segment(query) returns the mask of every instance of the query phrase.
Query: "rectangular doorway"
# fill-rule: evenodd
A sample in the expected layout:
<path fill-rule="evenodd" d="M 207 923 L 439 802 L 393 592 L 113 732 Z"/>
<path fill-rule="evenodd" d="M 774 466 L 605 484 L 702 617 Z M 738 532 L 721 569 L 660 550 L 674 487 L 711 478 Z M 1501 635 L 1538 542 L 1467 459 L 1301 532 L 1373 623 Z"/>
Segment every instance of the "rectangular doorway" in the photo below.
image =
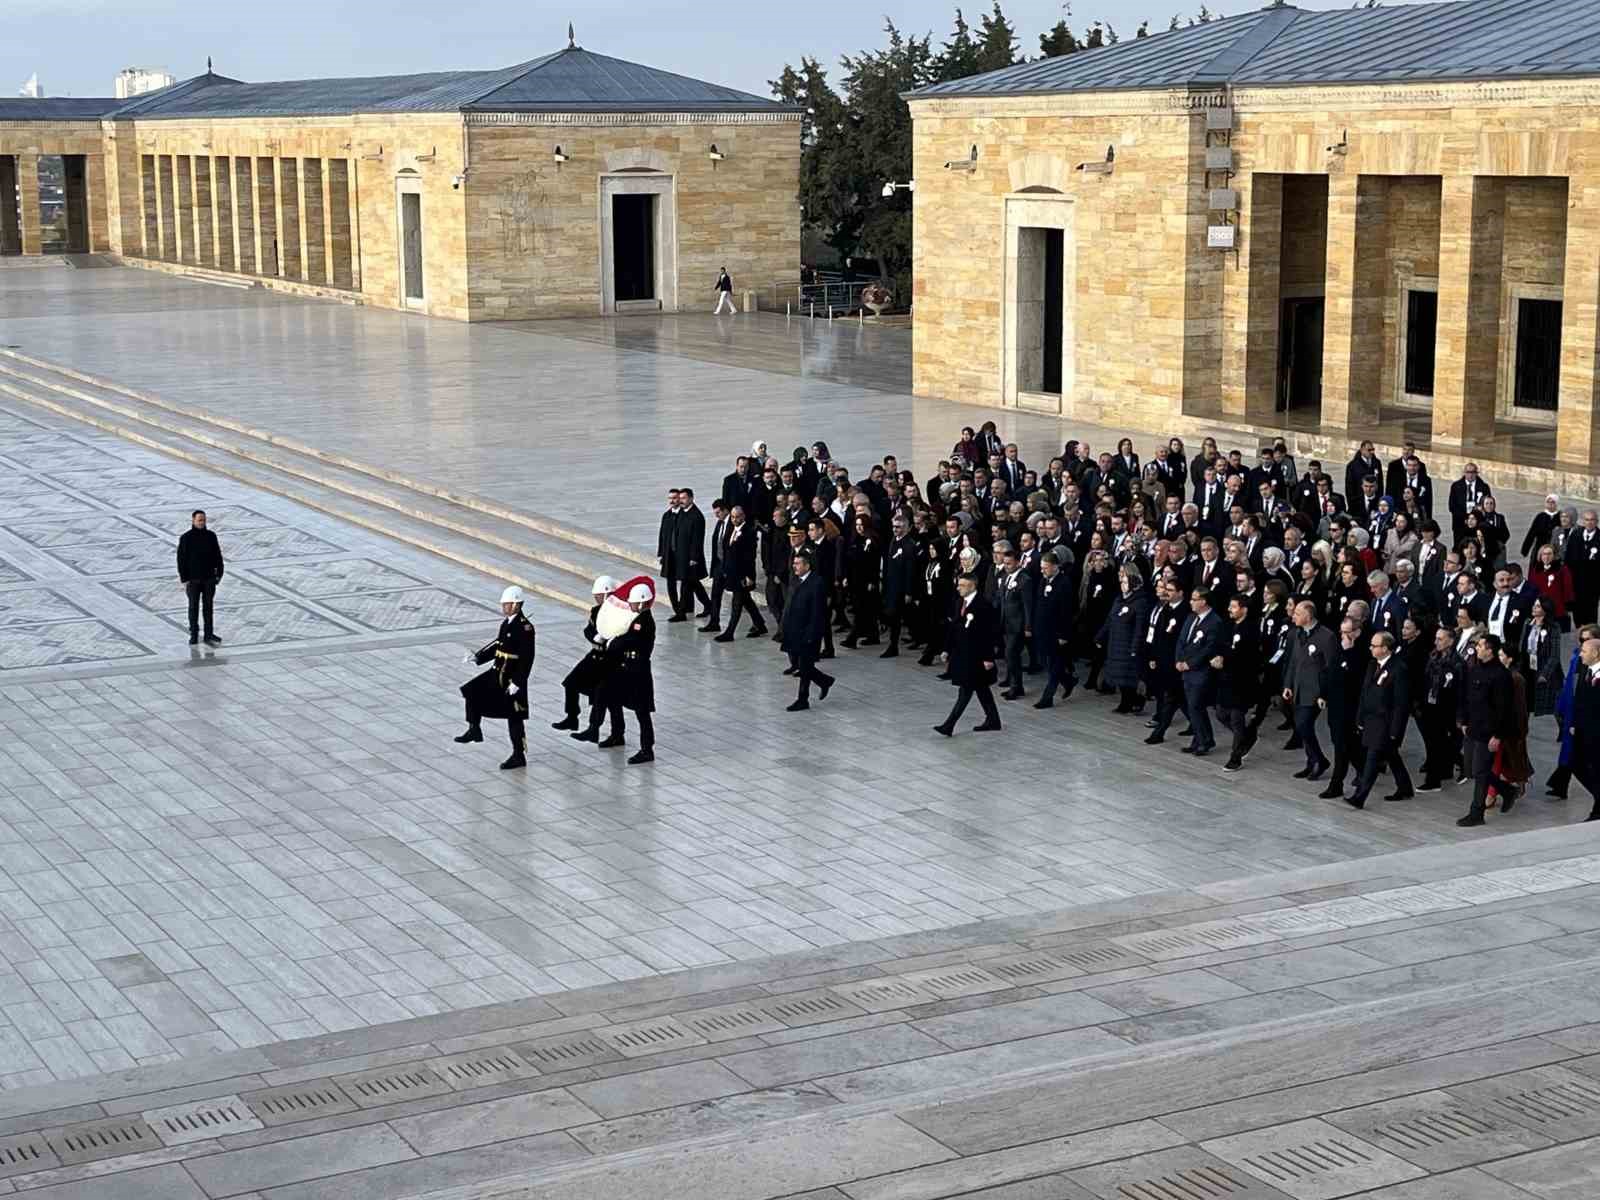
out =
<path fill-rule="evenodd" d="M 421 200 L 420 193 L 403 191 L 400 195 L 401 215 L 403 293 L 406 303 L 421 303 L 424 299 Z"/>
<path fill-rule="evenodd" d="M 612 198 L 613 270 L 614 297 L 617 304 L 656 300 L 655 269 L 655 224 L 656 196 L 652 194 L 615 194 Z"/>
<path fill-rule="evenodd" d="M 16 155 L 0 155 L 0 255 L 20 255 L 22 251 L 20 206 L 19 177 Z"/>
<path fill-rule="evenodd" d="M 1518 302 L 1514 389 L 1515 407 L 1545 412 L 1556 412 L 1558 405 L 1562 312 L 1562 302 L 1557 300 L 1521 298 Z"/>
<path fill-rule="evenodd" d="M 1062 354 L 1065 238 L 1063 229 L 1044 229 L 1044 251 L 1042 381 L 1041 390 L 1048 394 L 1060 394 L 1062 390 Z"/>
<path fill-rule="evenodd" d="M 1015 342 L 1017 390 L 1021 393 L 1059 397 L 1063 390 L 1063 333 L 1065 290 L 1065 229 L 1046 226 L 1023 226 L 1017 230 L 1016 303 L 1017 334 Z"/>
<path fill-rule="evenodd" d="M 87 159 L 85 155 L 67 155 L 62 157 L 62 177 L 64 208 L 64 250 L 69 253 L 87 253 L 90 248 L 88 220 Z"/>
<path fill-rule="evenodd" d="M 1279 344 L 1277 411 L 1319 409 L 1321 401 L 1323 342 L 1324 298 L 1320 297 L 1286 298 L 1282 303 Z"/>
<path fill-rule="evenodd" d="M 1436 292 L 1408 289 L 1405 294 L 1404 368 L 1403 391 L 1407 397 L 1432 397 L 1434 393 L 1435 361 L 1438 298 Z"/>

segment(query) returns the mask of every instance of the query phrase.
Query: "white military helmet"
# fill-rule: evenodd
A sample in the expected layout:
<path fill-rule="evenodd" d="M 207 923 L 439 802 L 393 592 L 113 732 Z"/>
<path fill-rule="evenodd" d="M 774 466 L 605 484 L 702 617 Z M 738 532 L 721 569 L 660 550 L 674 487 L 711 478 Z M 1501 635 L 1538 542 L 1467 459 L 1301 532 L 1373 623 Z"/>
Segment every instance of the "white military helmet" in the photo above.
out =
<path fill-rule="evenodd" d="M 627 597 L 629 603 L 648 603 L 652 601 L 653 595 L 650 588 L 646 585 L 641 583 L 633 586 Z"/>
<path fill-rule="evenodd" d="M 601 575 L 596 578 L 592 584 L 591 593 L 595 595 L 604 595 L 609 596 L 617 590 L 618 582 L 608 575 Z"/>
<path fill-rule="evenodd" d="M 522 589 L 514 584 L 504 589 L 499 600 L 501 604 L 511 603 L 520 604 L 524 602 L 524 594 Z"/>

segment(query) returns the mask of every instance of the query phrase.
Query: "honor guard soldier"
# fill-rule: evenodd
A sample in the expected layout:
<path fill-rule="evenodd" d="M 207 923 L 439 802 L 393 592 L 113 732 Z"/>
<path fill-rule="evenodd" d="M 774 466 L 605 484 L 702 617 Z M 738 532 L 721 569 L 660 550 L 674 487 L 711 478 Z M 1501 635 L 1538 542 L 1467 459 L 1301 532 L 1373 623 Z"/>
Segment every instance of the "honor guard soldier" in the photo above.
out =
<path fill-rule="evenodd" d="M 528 712 L 527 685 L 535 657 L 535 627 L 522 610 L 524 594 L 520 587 L 510 585 L 501 594 L 501 609 L 504 617 L 496 639 L 475 652 L 467 652 L 463 661 L 480 665 L 492 663 L 490 668 L 467 682 L 460 689 L 465 702 L 467 730 L 453 740 L 459 743 L 481 742 L 483 738 L 480 722 L 485 718 L 506 720 L 512 747 L 512 755 L 500 765 L 502 770 L 526 766 L 524 721 Z"/>
<path fill-rule="evenodd" d="M 598 687 L 612 664 L 607 654 L 607 640 L 597 632 L 597 618 L 607 597 L 616 591 L 618 584 L 610 576 L 602 575 L 595 579 L 591 589 L 594 600 L 584 632 L 584 637 L 590 648 L 584 657 L 568 674 L 563 681 L 565 697 L 565 717 L 551 725 L 555 730 L 579 731 L 580 696 L 590 698 L 592 708 Z M 613 723 L 610 736 L 620 745 L 620 725 Z"/>
<path fill-rule="evenodd" d="M 654 733 L 652 715 L 655 707 L 651 661 L 657 630 L 650 608 L 656 596 L 654 582 L 647 576 L 640 576 L 620 584 L 614 594 L 606 599 L 596 616 L 597 633 L 607 638 L 606 655 L 607 669 L 596 688 L 588 728 L 582 733 L 572 735 L 580 740 L 596 741 L 602 709 L 611 717 L 613 734 L 599 745 L 603 748 L 622 744 L 622 710 L 633 710 L 639 727 L 640 750 L 626 761 L 633 764 L 653 762 Z"/>

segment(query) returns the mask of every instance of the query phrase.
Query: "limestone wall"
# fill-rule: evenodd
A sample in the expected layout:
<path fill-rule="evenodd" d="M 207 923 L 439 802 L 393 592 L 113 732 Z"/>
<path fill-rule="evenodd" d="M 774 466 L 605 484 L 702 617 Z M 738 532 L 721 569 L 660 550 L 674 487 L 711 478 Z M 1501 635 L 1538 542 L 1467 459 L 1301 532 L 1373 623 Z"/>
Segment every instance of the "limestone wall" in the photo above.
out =
<path fill-rule="evenodd" d="M 660 117 L 612 117 L 607 125 L 548 118 L 502 118 L 503 123 L 468 123 L 471 165 L 465 188 L 470 315 L 475 319 L 513 319 L 596 314 L 602 311 L 601 180 L 609 174 L 659 172 L 669 174 L 676 219 L 675 294 L 661 297 L 665 309 L 712 307 L 717 270 L 726 263 L 738 289 L 765 287 L 777 279 L 797 279 L 799 264 L 799 123 L 795 120 Z M 712 143 L 724 157 L 718 162 L 708 158 Z M 567 161 L 553 160 L 558 145 Z"/>
<path fill-rule="evenodd" d="M 0 157 L 16 156 L 16 186 L 22 209 L 21 240 L 23 253 L 40 253 L 38 201 L 38 158 L 42 155 L 82 155 L 86 157 L 86 174 L 89 250 L 103 253 L 111 249 L 105 177 L 104 147 L 99 120 L 0 122 Z"/>

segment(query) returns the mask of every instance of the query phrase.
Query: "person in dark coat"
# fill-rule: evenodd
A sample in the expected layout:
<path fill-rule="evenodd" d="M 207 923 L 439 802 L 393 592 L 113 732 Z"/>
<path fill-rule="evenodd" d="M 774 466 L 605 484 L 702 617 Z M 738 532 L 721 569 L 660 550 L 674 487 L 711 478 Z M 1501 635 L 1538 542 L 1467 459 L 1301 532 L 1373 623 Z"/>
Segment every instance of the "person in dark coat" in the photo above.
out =
<path fill-rule="evenodd" d="M 710 612 L 705 624 L 698 627 L 700 632 L 720 633 L 722 629 L 721 620 L 722 599 L 727 586 L 723 566 L 732 526 L 729 506 L 719 498 L 712 502 L 712 512 L 713 522 L 710 540 L 709 577 L 711 581 L 709 606 Z"/>
<path fill-rule="evenodd" d="M 1184 625 L 1175 649 L 1175 668 L 1179 675 L 1192 730 L 1192 742 L 1182 750 L 1198 758 L 1211 754 L 1216 745 L 1209 709 L 1215 700 L 1216 676 L 1212 661 L 1219 653 L 1223 635 L 1223 619 L 1211 608 L 1211 593 L 1197 587 L 1189 596 L 1191 619 Z"/>
<path fill-rule="evenodd" d="M 841 644 L 846 648 L 854 649 L 859 645 L 877 645 L 879 641 L 878 613 L 881 605 L 883 565 L 883 544 L 872 517 L 860 512 L 853 518 L 852 533 L 844 552 L 845 574 L 844 580 L 849 599 L 852 622 L 848 635 Z"/>
<path fill-rule="evenodd" d="M 1573 648 L 1565 678 L 1554 706 L 1554 715 L 1557 721 L 1559 750 L 1557 765 L 1546 782 L 1546 798 L 1564 800 L 1568 798 L 1575 749 L 1571 732 L 1572 728 L 1577 687 L 1586 673 L 1581 660 L 1585 641 L 1600 638 L 1600 626 L 1590 624 L 1576 629 L 1576 643 Z"/>
<path fill-rule="evenodd" d="M 1595 800 L 1586 821 L 1600 820 L 1600 638 L 1587 638 L 1580 648 L 1580 666 L 1574 690 L 1572 716 L 1567 731 L 1573 746 L 1572 774 Z"/>
<path fill-rule="evenodd" d="M 1494 759 L 1504 740 L 1514 733 L 1513 690 L 1509 671 L 1499 662 L 1500 640 L 1495 634 L 1485 634 L 1473 645 L 1474 660 L 1468 667 L 1459 695 L 1458 722 L 1463 732 L 1467 774 L 1474 780 L 1474 795 L 1469 813 L 1456 822 L 1460 827 L 1483 825 L 1489 789 L 1497 783 L 1494 773 Z M 1502 802 L 1502 812 L 1510 811 L 1515 797 L 1507 791 Z"/>
<path fill-rule="evenodd" d="M 706 578 L 705 545 L 705 515 L 697 508 L 692 488 L 679 488 L 679 510 L 671 528 L 671 554 L 662 564 L 662 571 L 667 581 L 669 600 L 674 612 L 668 623 L 688 621 L 694 602 L 698 600 L 702 608 L 701 619 L 712 619 L 716 614 L 702 581 Z"/>
<path fill-rule="evenodd" d="M 1017 550 L 1008 547 L 1002 554 L 1003 570 L 998 573 L 998 603 L 1002 644 L 1006 665 L 1003 698 L 1009 700 L 1021 698 L 1025 693 L 1023 677 L 1023 656 L 1031 638 L 1033 626 L 1034 597 L 1032 577 L 1021 567 Z"/>
<path fill-rule="evenodd" d="M 765 576 L 765 597 L 768 610 L 780 627 L 785 603 L 792 556 L 791 533 L 795 528 L 789 521 L 787 510 L 781 508 L 774 511 L 772 524 L 763 534 L 761 542 L 762 565 Z M 796 531 L 802 541 L 804 531 Z M 781 632 L 774 637 L 781 641 Z"/>
<path fill-rule="evenodd" d="M 1073 673 L 1077 659 L 1086 659 L 1090 665 L 1086 685 L 1089 690 L 1109 695 L 1116 689 L 1101 678 L 1106 659 L 1106 647 L 1100 636 L 1113 603 L 1120 599 L 1120 588 L 1115 570 L 1105 552 L 1099 549 L 1090 551 L 1077 589 L 1077 612 L 1072 639 L 1069 643 L 1065 665 L 1069 674 Z"/>
<path fill-rule="evenodd" d="M 1468 462 L 1464 467 L 1462 477 L 1452 483 L 1448 497 L 1448 508 L 1452 523 L 1452 541 L 1457 544 L 1466 536 L 1468 514 L 1478 508 L 1484 498 L 1493 494 L 1489 485 L 1479 477 L 1477 464 Z"/>
<path fill-rule="evenodd" d="M 819 687 L 819 699 L 825 699 L 835 680 L 817 670 L 816 661 L 822 647 L 827 625 L 826 584 L 820 574 L 814 571 L 810 553 L 803 548 L 794 553 L 791 567 L 793 586 L 785 604 L 781 628 L 782 648 L 789 658 L 792 673 L 799 677 L 798 698 L 786 708 L 788 712 L 803 711 L 809 708 L 809 688 L 814 683 Z"/>
<path fill-rule="evenodd" d="M 565 716 L 551 725 L 554 730 L 577 731 L 580 727 L 580 696 L 593 698 L 601 682 L 613 664 L 607 659 L 606 640 L 597 633 L 596 622 L 602 604 L 619 586 L 612 577 L 601 575 L 592 584 L 593 603 L 583 633 L 589 649 L 563 680 L 565 700 Z M 620 744 L 621 735 L 620 726 L 613 723 L 610 736 Z"/>
<path fill-rule="evenodd" d="M 1434 631 L 1432 652 L 1428 657 L 1420 686 L 1415 690 L 1418 700 L 1416 716 L 1424 741 L 1423 780 L 1418 790 L 1426 794 L 1440 790 L 1443 781 L 1456 777 L 1461 765 L 1461 732 L 1457 722 L 1460 689 L 1465 670 L 1455 649 L 1456 634 L 1451 630 L 1441 627 Z"/>
<path fill-rule="evenodd" d="M 1567 566 L 1573 582 L 1573 600 L 1571 614 L 1576 625 L 1594 623 L 1600 613 L 1600 516 L 1592 509 L 1584 512 L 1579 525 L 1568 538 L 1563 549 L 1562 562 Z"/>
<path fill-rule="evenodd" d="M 1414 797 L 1412 782 L 1400 752 L 1410 714 L 1410 681 L 1406 664 L 1396 653 L 1396 640 L 1393 634 L 1379 631 L 1371 637 L 1371 660 L 1366 672 L 1357 706 L 1356 722 L 1364 759 L 1354 792 L 1344 799 L 1354 808 L 1363 808 L 1383 765 L 1387 764 L 1395 784 L 1395 791 L 1383 797 L 1387 801 L 1400 801 Z"/>
<path fill-rule="evenodd" d="M 945 644 L 950 680 L 958 689 L 957 700 L 945 721 L 933 728 L 943 736 L 953 737 L 955 724 L 976 694 L 984 714 L 984 721 L 973 728 L 974 732 L 998 731 L 1002 728 L 992 689 L 997 678 L 994 651 L 998 634 L 998 619 L 993 607 L 977 595 L 978 579 L 967 572 L 957 582 L 959 603 L 950 621 Z"/>
<path fill-rule="evenodd" d="M 1142 575 L 1134 566 L 1125 566 L 1119 569 L 1118 578 L 1121 594 L 1109 607 L 1096 641 L 1105 649 L 1103 675 L 1104 683 L 1119 690 L 1120 702 L 1113 712 L 1121 714 L 1142 713 L 1144 701 L 1140 697 L 1144 641 L 1152 601 L 1144 586 Z"/>
<path fill-rule="evenodd" d="M 1039 562 L 1041 571 L 1033 617 L 1033 635 L 1036 656 L 1045 666 L 1046 676 L 1042 696 L 1032 706 L 1038 710 L 1053 707 L 1055 691 L 1061 687 L 1064 700 L 1070 697 L 1078 682 L 1071 665 L 1070 641 L 1073 636 L 1077 597 L 1069 572 L 1063 570 L 1059 554 L 1071 554 L 1063 547 L 1059 552 L 1044 555 Z"/>
<path fill-rule="evenodd" d="M 909 533 L 909 520 L 903 511 L 892 518 L 892 539 L 886 549 L 883 571 L 883 614 L 887 625 L 888 643 L 880 658 L 897 658 L 903 632 L 909 620 L 913 642 L 920 631 L 919 608 L 927 555 L 923 543 Z"/>
<path fill-rule="evenodd" d="M 534 626 L 522 611 L 524 595 L 520 587 L 508 586 L 501 595 L 502 622 L 495 639 L 474 653 L 469 651 L 464 657 L 465 662 L 492 666 L 460 687 L 468 729 L 454 741 L 463 744 L 483 741 L 481 719 L 506 719 L 513 753 L 500 765 L 502 770 L 525 767 L 525 719 L 528 713 L 527 686 L 535 656 L 536 635 Z"/>
<path fill-rule="evenodd" d="M 1321 622 L 1316 604 L 1312 600 L 1300 599 L 1291 610 L 1295 629 L 1289 636 L 1289 658 L 1283 676 L 1283 698 L 1293 707 L 1295 735 L 1306 755 L 1306 766 L 1293 776 L 1314 781 L 1327 771 L 1330 763 L 1317 738 L 1316 724 L 1319 713 L 1327 708 L 1326 694 L 1337 665 L 1338 643 L 1334 636 Z"/>
<path fill-rule="evenodd" d="M 607 643 L 608 655 L 614 665 L 599 684 L 587 734 L 597 734 L 602 709 L 609 714 L 613 730 L 623 729 L 622 709 L 633 710 L 639 727 L 640 750 L 626 761 L 630 764 L 653 762 L 654 732 L 652 714 L 655 708 L 651 659 L 656 636 L 656 626 L 649 607 L 654 602 L 654 590 L 647 581 L 628 581 L 627 601 L 635 615 L 627 629 Z M 623 744 L 621 732 L 616 732 L 603 746 Z M 594 740 L 598 738 L 574 734 L 580 740 Z"/>
<path fill-rule="evenodd" d="M 1228 623 L 1224 626 L 1217 650 L 1210 664 L 1218 673 L 1218 706 L 1226 726 L 1232 734 L 1230 752 L 1223 769 L 1229 772 L 1238 771 L 1257 740 L 1259 726 L 1250 720 L 1249 713 L 1259 702 L 1263 685 L 1262 649 L 1264 636 L 1247 600 L 1237 593 L 1228 600 Z"/>
<path fill-rule="evenodd" d="M 720 583 L 732 596 L 730 619 L 726 630 L 718 634 L 714 641 L 732 642 L 742 613 L 747 611 L 751 618 L 751 627 L 746 636 L 752 639 L 768 636 L 767 625 L 752 597 L 757 572 L 758 530 L 747 521 L 743 506 L 734 506 L 729 516 L 729 526 L 722 556 Z"/>
<path fill-rule="evenodd" d="M 1328 726 L 1333 750 L 1332 774 L 1328 786 L 1317 795 L 1325 800 L 1343 798 L 1345 778 L 1354 767 L 1358 770 L 1363 757 L 1357 733 L 1357 717 L 1362 683 L 1371 657 L 1363 641 L 1363 623 L 1356 616 L 1345 616 L 1339 621 L 1335 659 L 1335 670 L 1331 673 L 1326 693 Z"/>
<path fill-rule="evenodd" d="M 1179 641 L 1188 616 L 1183 595 L 1175 583 L 1158 580 L 1154 585 L 1157 604 L 1149 613 L 1142 635 L 1141 654 L 1147 693 L 1157 701 L 1152 733 L 1144 739 L 1147 745 L 1161 744 L 1177 712 L 1186 706 L 1182 678 L 1177 669 Z"/>
<path fill-rule="evenodd" d="M 207 516 L 204 510 L 195 509 L 191 517 L 191 527 L 180 536 L 177 546 L 177 572 L 186 591 L 188 603 L 189 645 L 197 644 L 200 638 L 200 621 L 203 608 L 204 639 L 207 644 L 218 644 L 221 640 L 214 632 L 213 605 L 215 591 L 224 574 L 225 566 L 219 542 L 214 531 L 207 528 Z"/>

